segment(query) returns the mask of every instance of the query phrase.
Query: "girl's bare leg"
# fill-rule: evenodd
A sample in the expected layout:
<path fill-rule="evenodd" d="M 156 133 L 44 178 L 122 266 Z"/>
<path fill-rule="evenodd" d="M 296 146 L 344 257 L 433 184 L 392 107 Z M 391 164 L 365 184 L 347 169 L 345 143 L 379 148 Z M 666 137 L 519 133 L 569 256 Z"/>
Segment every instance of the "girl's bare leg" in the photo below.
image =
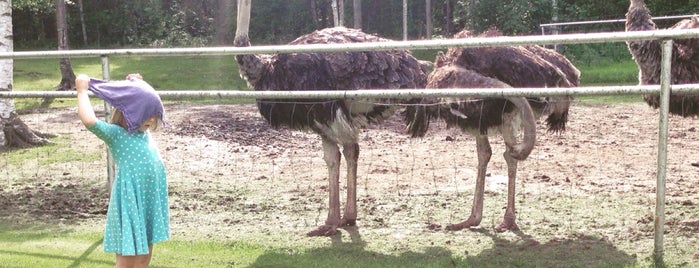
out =
<path fill-rule="evenodd" d="M 149 248 L 149 254 L 143 255 L 129 256 L 125 256 L 118 254 L 116 256 L 116 261 L 115 268 L 145 268 L 149 266 L 152 254 L 153 248 L 152 244 Z"/>

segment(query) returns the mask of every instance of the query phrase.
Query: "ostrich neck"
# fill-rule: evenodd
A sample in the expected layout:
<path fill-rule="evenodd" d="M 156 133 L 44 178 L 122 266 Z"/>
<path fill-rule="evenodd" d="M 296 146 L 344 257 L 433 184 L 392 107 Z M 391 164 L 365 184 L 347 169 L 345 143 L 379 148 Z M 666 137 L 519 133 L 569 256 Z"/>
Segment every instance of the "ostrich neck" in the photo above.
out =
<path fill-rule="evenodd" d="M 640 70 L 641 80 L 642 84 L 649 84 L 658 79 L 659 71 L 659 64 L 661 56 L 661 50 L 659 42 L 655 40 L 645 41 L 627 41 L 628 47 L 632 55 Z M 643 0 L 631 0 L 629 8 L 626 17 L 626 31 L 641 31 L 656 30 L 657 28 L 651 17 L 650 13 L 645 5 Z"/>
<path fill-rule="evenodd" d="M 253 54 L 247 54 L 243 55 L 236 55 L 235 57 L 239 67 L 239 74 L 247 81 L 249 85 L 254 87 L 262 76 L 267 65 L 266 65 L 261 56 Z M 236 35 L 234 41 L 234 46 L 239 47 L 246 47 L 250 46 L 249 35 L 248 37 L 251 6 L 251 0 L 238 0 L 237 26 L 236 31 Z"/>
<path fill-rule="evenodd" d="M 656 26 L 651 17 L 650 12 L 647 8 L 642 0 L 632 0 L 628 10 L 626 14 L 626 31 L 637 31 L 656 30 Z"/>

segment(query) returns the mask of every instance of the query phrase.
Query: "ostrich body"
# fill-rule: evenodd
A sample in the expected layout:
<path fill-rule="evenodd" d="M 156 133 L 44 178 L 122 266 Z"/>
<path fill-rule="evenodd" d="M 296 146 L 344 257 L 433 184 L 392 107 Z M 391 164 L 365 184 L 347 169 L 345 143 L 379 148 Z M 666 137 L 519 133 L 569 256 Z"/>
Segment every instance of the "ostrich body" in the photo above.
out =
<path fill-rule="evenodd" d="M 699 39 L 678 39 L 673 41 L 671 65 L 671 84 L 677 84 L 699 83 Z M 656 85 L 660 83 L 660 76 L 662 51 L 660 40 L 647 40 L 645 41 L 627 41 L 628 48 L 639 69 L 639 81 L 641 85 Z M 629 8 L 626 14 L 626 31 L 635 31 L 656 30 L 657 28 L 651 17 L 650 13 L 643 0 L 631 0 Z M 699 94 L 670 94 L 670 113 L 687 117 L 699 115 Z M 690 19 L 685 19 L 670 27 L 670 29 L 682 29 L 699 28 L 699 18 L 695 16 Z M 659 94 L 647 94 L 642 97 L 653 108 L 659 108 Z"/>
<path fill-rule="evenodd" d="M 325 224 L 309 232 L 308 236 L 329 236 L 335 234 L 338 227 L 355 225 L 357 217 L 356 194 L 357 163 L 359 155 L 358 135 L 361 127 L 371 123 L 379 122 L 395 113 L 396 106 L 380 104 L 376 104 L 371 100 L 339 99 L 303 99 L 281 100 L 258 99 L 257 103 L 261 116 L 274 127 L 286 127 L 296 130 L 310 130 L 320 135 L 326 164 L 328 169 L 329 189 L 329 210 Z M 422 88 L 426 82 L 426 76 L 417 60 L 408 51 L 368 51 L 362 52 L 297 53 L 268 55 L 237 55 L 236 59 L 240 67 L 240 75 L 256 90 L 342 90 L 400 88 Z M 370 42 L 379 42 L 388 40 L 352 29 L 336 27 L 321 30 L 302 36 L 291 42 L 290 45 Z M 236 46 L 250 46 L 247 34 L 250 7 L 250 0 L 239 0 L 239 27 L 234 41 Z M 347 165 L 347 192 L 344 214 L 340 215 L 339 183 L 341 155 L 344 155 Z M 380 100 L 377 102 L 385 102 L 391 100 Z"/>
<path fill-rule="evenodd" d="M 549 132 L 564 132 L 571 97 L 558 97 L 536 98 L 513 97 L 504 98 L 426 99 L 422 102 L 430 105 L 407 109 L 406 119 L 411 127 L 414 136 L 422 136 L 427 129 L 431 118 L 440 118 L 445 121 L 448 127 L 456 126 L 476 137 L 478 164 L 475 193 L 470 216 L 464 221 L 446 226 L 446 230 L 459 230 L 479 225 L 482 219 L 483 202 L 486 171 L 492 152 L 488 138 L 489 134 L 501 133 L 505 142 L 506 148 L 504 155 L 508 168 L 508 200 L 503 222 L 496 227 L 496 231 L 517 230 L 515 211 L 515 186 L 517 162 L 526 159 L 534 147 L 536 138 L 535 118 L 545 114 Z M 428 78 L 427 88 L 500 88 L 523 87 L 571 87 L 578 86 L 580 73 L 565 57 L 553 51 L 537 46 L 514 46 L 510 47 L 451 48 L 446 54 L 438 55 L 435 65 L 435 69 Z M 520 127 L 524 130 L 521 143 L 517 144 L 517 134 Z M 464 39 L 469 36 L 468 32 L 461 32 L 455 36 Z M 490 31 L 484 35 L 489 37 L 500 35 Z M 420 116 L 422 109 L 426 109 L 425 116 Z"/>

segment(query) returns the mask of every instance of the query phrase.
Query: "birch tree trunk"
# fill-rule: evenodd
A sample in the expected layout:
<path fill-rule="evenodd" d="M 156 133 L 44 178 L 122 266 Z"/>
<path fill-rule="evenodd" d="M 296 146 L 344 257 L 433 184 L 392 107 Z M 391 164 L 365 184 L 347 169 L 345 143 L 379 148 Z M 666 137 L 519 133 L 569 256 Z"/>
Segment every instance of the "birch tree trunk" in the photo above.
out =
<path fill-rule="evenodd" d="M 403 40 L 408 40 L 408 29 L 407 22 L 408 18 L 407 14 L 408 8 L 407 9 L 408 3 L 407 5 L 407 0 L 403 0 L 402 10 L 403 26 Z"/>
<path fill-rule="evenodd" d="M 47 139 L 43 138 L 48 136 L 48 135 L 30 130 L 26 124 L 21 120 L 16 112 L 13 99 L 8 98 L 6 99 L 0 99 L 0 126 L 2 130 L 0 133 L 0 149 L 16 147 L 29 147 L 39 145 L 44 145 L 50 143 Z M 13 52 L 12 26 L 12 17 L 11 0 L 0 0 L 0 52 Z M 0 59 L 0 91 L 11 91 L 13 86 L 13 59 Z"/>

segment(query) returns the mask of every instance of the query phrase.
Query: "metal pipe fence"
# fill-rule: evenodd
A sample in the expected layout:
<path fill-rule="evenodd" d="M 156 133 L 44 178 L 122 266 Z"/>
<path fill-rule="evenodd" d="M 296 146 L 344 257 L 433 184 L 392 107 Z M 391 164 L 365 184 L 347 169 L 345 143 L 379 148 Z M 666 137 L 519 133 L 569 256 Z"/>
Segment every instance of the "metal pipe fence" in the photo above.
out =
<path fill-rule="evenodd" d="M 625 22 L 627 19 L 611 19 L 607 20 L 603 20 L 583 21 L 566 22 L 548 23 L 544 23 L 539 25 L 542 30 L 542 34 L 544 34 L 544 28 L 548 27 L 561 26 L 584 25 L 596 24 L 609 23 L 618 23 Z M 695 14 L 691 15 L 684 15 L 666 16 L 652 17 L 653 21 L 663 20 L 678 19 L 682 19 L 691 18 L 697 15 Z"/>
<path fill-rule="evenodd" d="M 109 79 L 108 56 L 177 56 L 208 55 L 232 55 L 266 53 L 294 53 L 406 49 L 410 50 L 429 49 L 442 49 L 450 47 L 506 46 L 513 45 L 545 45 L 591 43 L 620 42 L 635 40 L 663 40 L 663 57 L 660 85 L 640 86 L 622 86 L 559 88 L 519 88 L 503 90 L 490 88 L 460 89 L 363 90 L 343 91 L 251 91 L 245 90 L 223 91 L 159 91 L 160 96 L 165 99 L 186 99 L 258 98 L 273 99 L 314 98 L 383 98 L 450 97 L 490 97 L 572 95 L 618 95 L 641 94 L 660 94 L 661 98 L 659 120 L 658 153 L 654 248 L 653 254 L 656 261 L 662 261 L 665 190 L 667 151 L 667 135 L 670 93 L 699 93 L 699 84 L 671 85 L 670 80 L 672 39 L 699 38 L 699 29 L 667 30 L 552 35 L 548 36 L 529 36 L 411 41 L 399 41 L 368 43 L 279 46 L 192 48 L 80 50 L 9 52 L 0 52 L 0 59 L 60 58 L 67 57 L 102 57 L 103 78 Z M 39 91 L 12 91 L 0 93 L 0 98 L 75 98 L 75 92 Z"/>
<path fill-rule="evenodd" d="M 352 98 L 399 98 L 440 97 L 515 97 L 520 96 L 529 97 L 552 96 L 599 96 L 645 94 L 660 94 L 660 85 L 641 85 L 637 86 L 595 86 L 568 88 L 510 88 L 506 89 L 492 88 L 462 88 L 420 89 L 384 89 L 337 91 L 331 90 L 305 91 L 265 91 L 231 90 L 163 90 L 157 92 L 163 100 L 197 100 L 238 98 L 261 99 L 293 99 L 302 98 L 307 99 Z M 76 98 L 76 92 L 67 91 L 0 91 L 0 98 Z M 699 84 L 672 85 L 672 93 L 699 93 Z"/>
<path fill-rule="evenodd" d="M 95 50 L 30 51 L 10 52 L 0 52 L 0 59 L 12 58 L 17 59 L 46 58 L 81 57 L 126 56 L 202 56 L 254 54 L 265 53 L 294 53 L 317 52 L 355 51 L 404 49 L 411 50 L 442 49 L 453 47 L 505 46 L 514 45 L 543 45 L 566 44 L 622 42 L 629 40 L 647 40 L 695 38 L 699 36 L 699 29 L 676 29 L 670 30 L 662 30 L 627 32 L 616 32 L 554 35 L 542 36 L 504 36 L 496 38 L 487 38 L 479 37 L 460 39 L 427 40 L 409 41 L 396 41 L 368 43 L 295 45 L 236 47 L 180 48 L 111 49 Z"/>

